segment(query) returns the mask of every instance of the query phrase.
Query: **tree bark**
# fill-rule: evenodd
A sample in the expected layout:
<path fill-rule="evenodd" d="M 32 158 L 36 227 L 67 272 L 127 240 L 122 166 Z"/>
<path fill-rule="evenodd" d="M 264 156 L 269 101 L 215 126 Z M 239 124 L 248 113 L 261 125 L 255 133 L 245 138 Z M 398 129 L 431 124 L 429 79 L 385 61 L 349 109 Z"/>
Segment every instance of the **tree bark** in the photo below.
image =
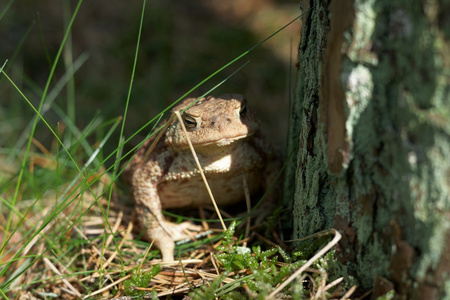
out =
<path fill-rule="evenodd" d="M 321 230 L 334 227 L 342 233 L 343 237 L 336 252 L 340 273 L 356 278 L 362 288 L 374 288 L 372 295 L 374 299 L 392 289 L 402 299 L 439 299 L 450 296 L 450 44 L 450 1 L 333 0 L 329 1 L 302 1 L 303 20 L 298 62 L 298 74 L 291 119 L 289 145 L 297 154 L 287 171 L 284 199 L 293 199 L 294 219 L 294 237 L 300 238 Z"/>

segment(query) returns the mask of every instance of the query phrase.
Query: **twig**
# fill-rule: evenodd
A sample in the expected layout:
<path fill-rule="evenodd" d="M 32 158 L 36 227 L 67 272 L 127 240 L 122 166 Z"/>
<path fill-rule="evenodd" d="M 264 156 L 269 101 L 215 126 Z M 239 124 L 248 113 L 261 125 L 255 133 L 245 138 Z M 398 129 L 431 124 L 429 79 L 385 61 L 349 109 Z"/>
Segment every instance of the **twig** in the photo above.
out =
<path fill-rule="evenodd" d="M 322 295 L 326 286 L 327 274 L 325 273 L 322 278 L 320 282 L 316 292 L 314 296 L 314 300 L 319 299 L 325 298 L 324 297 L 322 297 Z"/>
<path fill-rule="evenodd" d="M 213 266 L 215 269 L 217 274 L 220 274 L 220 272 L 217 264 L 215 260 L 216 259 L 215 255 L 211 252 L 210 254 L 211 258 L 211 263 L 212 261 Z"/>
<path fill-rule="evenodd" d="M 248 216 L 246 219 L 246 225 L 245 230 L 244 239 L 248 238 L 250 230 L 250 226 L 251 218 L 250 219 L 251 203 L 250 194 L 246 178 L 245 174 L 243 177 L 243 186 L 246 203 Z M 248 245 L 245 242 L 243 246 L 245 247 Z"/>
<path fill-rule="evenodd" d="M 139 266 L 138 265 L 138 269 L 142 269 L 143 264 L 152 246 L 153 246 L 154 240 L 152 240 L 151 244 L 147 247 L 146 251 Z"/>
<path fill-rule="evenodd" d="M 341 300 L 349 299 L 347 298 L 350 297 L 355 291 L 357 286 L 356 285 L 352 286 L 340 299 Z"/>
<path fill-rule="evenodd" d="M 106 268 L 114 259 L 118 254 L 118 250 L 120 250 L 125 242 L 126 240 L 126 238 L 125 237 L 129 235 L 133 227 L 133 223 L 131 222 L 130 222 L 125 236 L 120 242 L 117 248 L 103 265 L 103 269 L 106 270 Z M 117 230 L 117 228 L 116 228 L 112 234 L 116 234 L 115 233 Z M 119 222 L 116 223 L 119 224 Z"/>
<path fill-rule="evenodd" d="M 335 236 L 332 241 L 329 242 L 325 247 L 320 250 L 307 262 L 295 272 L 268 296 L 267 299 L 275 299 L 275 295 L 280 292 L 306 269 L 327 252 L 338 243 L 341 238 L 341 234 L 336 230 L 335 229 L 331 229 L 331 230 L 335 235 Z"/>
<path fill-rule="evenodd" d="M 172 115 L 160 131 L 150 146 L 145 153 L 144 157 L 145 156 L 149 156 L 155 147 L 157 143 L 168 127 L 173 121 L 175 117 L 176 116 Z"/>
<path fill-rule="evenodd" d="M 209 229 L 209 225 L 208 222 L 205 221 L 206 219 L 205 213 L 203 208 L 201 205 L 199 208 L 199 213 L 200 217 L 202 220 L 202 226 L 206 229 L 204 230 L 208 230 Z"/>
<path fill-rule="evenodd" d="M 90 294 L 83 297 L 82 299 L 90 298 L 91 297 L 95 295 L 99 294 L 105 291 L 110 289 L 112 287 L 130 278 L 132 276 L 130 275 L 125 275 L 127 276 L 123 277 L 116 281 Z"/>
<path fill-rule="evenodd" d="M 167 267 L 176 266 L 180 264 L 186 265 L 189 264 L 194 264 L 202 262 L 204 260 L 198 259 L 188 259 L 176 261 L 166 262 L 161 261 L 163 260 L 157 259 L 151 259 L 153 260 L 146 262 L 153 266 L 154 265 L 159 264 L 159 265 Z"/>
<path fill-rule="evenodd" d="M 342 277 L 339 278 L 330 283 L 324 288 L 324 292 L 325 292 L 335 286 L 342 282 L 344 278 Z"/>
<path fill-rule="evenodd" d="M 201 176 L 203 180 L 208 193 L 212 201 L 213 205 L 220 220 L 222 226 L 224 230 L 228 230 L 223 220 L 216 202 L 213 195 L 206 178 L 197 156 L 194 148 L 190 140 L 185 127 L 184 123 L 182 119 L 179 111 L 173 111 L 176 116 L 179 122 L 187 140 L 190 149 L 193 155 L 193 157 L 199 170 Z"/>
<path fill-rule="evenodd" d="M 104 248 L 108 248 L 108 247 L 112 241 L 114 236 L 118 229 L 122 220 L 123 215 L 123 211 L 120 211 L 113 228 L 112 227 L 112 231 L 109 235 L 106 241 Z"/>
<path fill-rule="evenodd" d="M 64 278 L 62 274 L 51 262 L 48 258 L 44 257 L 43 259 L 45 264 L 53 270 L 57 275 L 61 276 L 62 282 L 76 295 L 74 296 L 80 297 L 82 296 L 70 283 Z"/>

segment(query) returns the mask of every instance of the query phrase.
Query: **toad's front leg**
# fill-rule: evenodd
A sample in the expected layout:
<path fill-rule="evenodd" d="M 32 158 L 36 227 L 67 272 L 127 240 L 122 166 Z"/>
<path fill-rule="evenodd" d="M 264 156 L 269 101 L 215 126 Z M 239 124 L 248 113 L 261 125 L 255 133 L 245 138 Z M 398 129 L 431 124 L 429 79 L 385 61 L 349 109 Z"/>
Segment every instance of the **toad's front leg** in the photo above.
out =
<path fill-rule="evenodd" d="M 176 224 L 166 221 L 163 216 L 160 198 L 158 194 L 157 182 L 146 177 L 143 170 L 137 170 L 133 177 L 135 208 L 137 219 L 144 233 L 144 238 L 149 241 L 154 243 L 161 251 L 163 262 L 174 261 L 174 251 L 175 241 L 184 239 L 188 237 L 185 233 L 186 229 L 198 230 L 198 228 L 190 223 L 186 222 L 180 224 Z"/>
<path fill-rule="evenodd" d="M 144 232 L 144 239 L 155 244 L 161 251 L 163 261 L 173 261 L 174 259 L 173 255 L 174 251 L 174 241 L 170 235 L 164 229 L 164 221 L 160 207 L 160 201 L 157 194 L 153 194 L 153 189 L 143 188 L 145 187 L 140 187 L 135 190 L 135 202 L 136 200 L 135 210 L 138 222 Z"/>

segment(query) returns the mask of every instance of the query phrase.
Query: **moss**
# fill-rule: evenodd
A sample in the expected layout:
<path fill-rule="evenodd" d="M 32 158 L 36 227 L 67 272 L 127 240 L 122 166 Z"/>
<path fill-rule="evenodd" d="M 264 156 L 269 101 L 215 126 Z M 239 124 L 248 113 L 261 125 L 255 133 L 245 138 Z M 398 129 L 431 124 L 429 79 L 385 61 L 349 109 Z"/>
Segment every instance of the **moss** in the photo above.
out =
<path fill-rule="evenodd" d="M 155 265 L 150 271 L 146 272 L 139 268 L 133 270 L 130 279 L 124 281 L 124 295 L 132 297 L 144 297 L 147 293 L 144 291 L 135 289 L 135 287 L 148 288 L 150 282 L 152 278 L 162 271 L 161 267 L 159 265 Z M 155 290 L 152 290 L 152 300 L 154 297 Z"/>

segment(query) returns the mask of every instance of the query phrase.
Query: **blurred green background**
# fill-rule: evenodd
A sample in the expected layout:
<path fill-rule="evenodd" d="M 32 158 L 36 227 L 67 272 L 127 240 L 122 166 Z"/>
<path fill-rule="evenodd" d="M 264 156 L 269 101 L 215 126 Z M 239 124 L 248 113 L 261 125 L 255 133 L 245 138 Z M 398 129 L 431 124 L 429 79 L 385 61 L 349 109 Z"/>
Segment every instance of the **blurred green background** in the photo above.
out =
<path fill-rule="evenodd" d="M 252 0 L 199 0 L 195 1 L 147 1 L 138 62 L 125 131 L 127 137 L 188 90 L 215 71 L 286 24 L 300 14 L 298 1 Z M 66 86 L 58 93 L 50 109 L 45 113 L 45 117 L 53 127 L 64 119 L 54 107 L 59 107 L 73 116 L 77 127 L 84 128 L 96 115 L 101 121 L 123 115 L 131 76 L 142 6 L 142 1 L 84 1 L 76 18 L 71 35 L 50 87 L 51 91 L 73 61 L 85 61 L 74 75 L 74 89 Z M 78 2 L 65 0 L 15 0 L 0 3 L 0 66 L 8 59 L 5 70 L 33 104 L 37 107 L 54 59 L 64 34 L 64 30 Z M 250 106 L 256 110 L 266 135 L 280 148 L 284 148 L 287 128 L 290 82 L 294 81 L 291 71 L 295 73 L 296 49 L 299 41 L 300 21 L 296 22 L 194 92 L 192 96 L 200 95 L 221 81 L 248 60 L 248 65 L 213 93 L 217 96 L 224 93 L 243 93 L 247 98 Z M 4 149 L 17 146 L 17 141 L 35 114 L 6 79 L 0 74 L 0 146 Z M 48 148 L 54 139 L 48 129 L 41 122 L 34 137 Z M 75 111 L 71 113 L 66 100 L 74 95 Z M 145 131 L 138 136 L 134 144 L 149 132 Z M 112 139 L 112 147 L 117 146 L 117 139 Z"/>

